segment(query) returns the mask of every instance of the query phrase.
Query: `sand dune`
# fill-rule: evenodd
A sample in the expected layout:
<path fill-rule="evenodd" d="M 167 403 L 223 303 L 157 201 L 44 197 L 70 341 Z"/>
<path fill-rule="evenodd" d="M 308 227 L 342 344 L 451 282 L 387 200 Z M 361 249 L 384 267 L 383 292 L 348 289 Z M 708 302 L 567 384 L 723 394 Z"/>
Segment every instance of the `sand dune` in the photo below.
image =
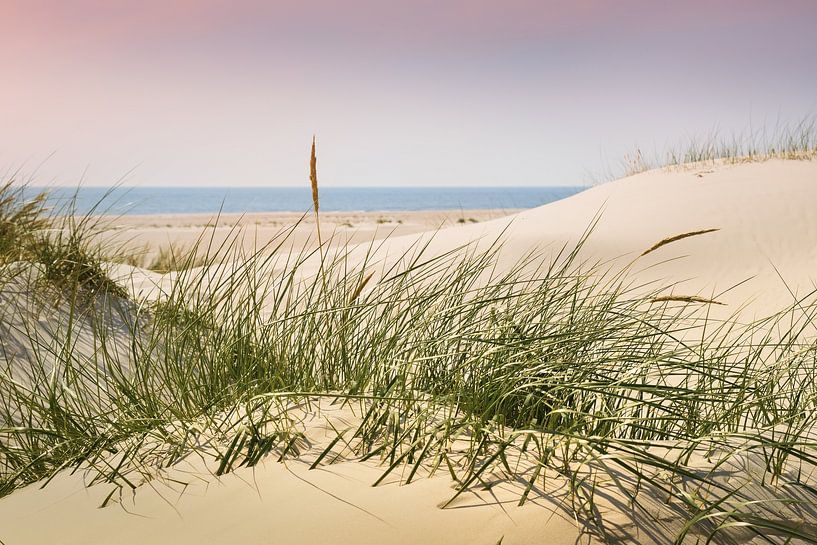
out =
<path fill-rule="evenodd" d="M 442 473 L 401 486 L 398 475 L 375 487 L 371 487 L 383 471 L 375 462 L 342 461 L 310 471 L 308 466 L 332 437 L 326 422 L 340 428 L 359 419 L 359 413 L 325 400 L 306 417 L 313 448 L 296 460 L 278 464 L 273 458 L 253 468 L 241 469 L 218 478 L 211 475 L 215 468 L 195 457 L 161 473 L 132 493 L 116 495 L 107 507 L 100 509 L 112 487 L 104 484 L 86 488 L 87 475 L 82 472 L 61 474 L 43 490 L 33 485 L 0 501 L 0 532 L 5 543 L 24 544 L 49 542 L 67 544 L 109 543 L 112 535 L 121 544 L 163 543 L 172 544 L 349 544 L 456 544 L 537 543 L 545 535 L 559 543 L 574 543 L 580 534 L 576 524 L 556 501 L 543 497 L 534 498 L 523 507 L 517 507 L 521 484 L 501 481 L 492 490 L 472 490 L 444 510 L 438 507 L 454 495 L 453 482 Z"/>
<path fill-rule="evenodd" d="M 629 267 L 632 281 L 666 288 L 664 293 L 714 299 L 725 305 L 714 310 L 722 315 L 741 313 L 746 320 L 777 312 L 814 290 L 817 266 L 817 216 L 812 208 L 817 199 L 817 161 L 768 160 L 764 162 L 712 165 L 651 171 L 597 186 L 567 199 L 497 219 L 418 233 L 391 237 L 377 242 L 343 247 L 351 264 L 367 258 L 373 270 L 382 270 L 421 246 L 427 258 L 463 247 L 485 250 L 501 240 L 500 266 L 511 267 L 529 253 L 538 250 L 544 255 L 575 244 L 586 235 L 580 259 L 590 262 L 605 262 L 610 269 Z M 168 291 L 174 277 L 120 267 L 115 273 L 138 296 L 156 297 L 156 286 Z M 698 231 L 711 231 L 677 240 L 641 257 L 642 253 L 663 240 Z M 301 267 L 303 275 L 317 274 L 318 256 Z"/>
<path fill-rule="evenodd" d="M 271 461 L 217 478 L 209 474 L 207 458 L 169 470 L 109 507 L 99 509 L 110 489 L 103 486 L 84 487 L 84 472 L 63 472 L 43 490 L 34 484 L 0 500 L 0 539 L 10 544 L 67 543 L 122 543 L 236 543 L 348 544 L 400 543 L 481 544 L 572 543 L 590 540 L 558 503 L 558 478 L 553 491 L 539 491 L 534 500 L 518 508 L 519 483 L 497 481 L 494 487 L 473 492 L 444 510 L 437 506 L 452 495 L 452 482 L 444 471 L 404 486 L 394 481 L 371 487 L 382 471 L 373 462 L 343 461 L 310 472 L 309 457 L 282 465 Z M 428 243 L 427 255 L 438 255 L 469 243 L 485 249 L 501 237 L 500 263 L 508 268 L 536 247 L 546 252 L 577 243 L 595 220 L 595 227 L 581 250 L 584 259 L 609 263 L 612 268 L 631 267 L 634 281 L 666 287 L 666 294 L 699 296 L 720 301 L 719 312 L 730 314 L 740 311 L 748 319 L 781 309 L 814 288 L 817 270 L 817 161 L 775 161 L 652 171 L 599 186 L 567 199 L 511 216 L 430 233 L 395 236 L 380 244 L 370 260 L 383 268 L 419 244 Z M 160 275 L 121 265 L 115 271 L 137 296 L 155 297 L 173 284 L 174 275 Z M 622 516 L 620 538 L 641 542 L 663 542 L 672 536 L 642 533 Z M 358 417 L 326 403 L 322 412 L 340 420 Z M 326 420 L 317 418 L 312 428 L 317 449 Z M 350 250 L 352 260 L 369 252 L 367 245 Z M 658 247 L 646 255 L 641 254 L 665 240 L 696 232 Z"/>
<path fill-rule="evenodd" d="M 505 218 L 435 234 L 428 251 L 432 255 L 479 239 L 484 247 L 501 236 L 504 242 L 500 259 L 509 264 L 534 248 L 555 248 L 578 241 L 597 218 L 581 254 L 588 260 L 612 261 L 620 266 L 632 264 L 634 276 L 640 281 L 675 286 L 670 292 L 714 298 L 734 308 L 751 303 L 751 313 L 771 313 L 795 301 L 789 290 L 802 297 L 814 289 L 817 266 L 817 214 L 813 211 L 817 196 L 817 162 L 772 160 L 764 162 L 651 171 L 592 188 L 572 197 Z M 416 236 L 390 239 L 380 253 L 397 256 L 416 242 Z M 639 258 L 641 253 L 663 240 L 680 234 L 711 229 L 718 231 L 682 239 Z"/>

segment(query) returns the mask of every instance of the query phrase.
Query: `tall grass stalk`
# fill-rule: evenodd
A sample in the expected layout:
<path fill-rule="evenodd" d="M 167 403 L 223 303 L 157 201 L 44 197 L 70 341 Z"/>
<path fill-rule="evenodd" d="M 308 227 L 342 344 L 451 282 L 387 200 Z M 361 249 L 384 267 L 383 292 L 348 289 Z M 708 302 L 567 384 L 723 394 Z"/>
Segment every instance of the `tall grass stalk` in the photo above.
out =
<path fill-rule="evenodd" d="M 310 160 L 310 181 L 312 196 L 313 208 L 315 217 L 317 234 L 319 248 L 322 248 L 322 242 L 320 226 L 319 209 L 319 192 L 317 176 L 317 170 L 316 147 L 315 137 L 313 137 Z"/>

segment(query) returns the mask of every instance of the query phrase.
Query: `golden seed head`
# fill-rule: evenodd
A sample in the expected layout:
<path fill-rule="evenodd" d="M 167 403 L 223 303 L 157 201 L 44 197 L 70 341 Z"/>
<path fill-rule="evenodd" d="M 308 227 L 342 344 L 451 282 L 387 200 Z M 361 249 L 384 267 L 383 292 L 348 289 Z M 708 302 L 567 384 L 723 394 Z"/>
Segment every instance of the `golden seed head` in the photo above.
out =
<path fill-rule="evenodd" d="M 316 157 L 316 151 L 315 138 L 313 135 L 312 149 L 311 147 L 310 170 L 310 178 L 312 193 L 313 206 L 316 213 L 318 212 L 319 208 L 318 183 L 317 180 Z"/>

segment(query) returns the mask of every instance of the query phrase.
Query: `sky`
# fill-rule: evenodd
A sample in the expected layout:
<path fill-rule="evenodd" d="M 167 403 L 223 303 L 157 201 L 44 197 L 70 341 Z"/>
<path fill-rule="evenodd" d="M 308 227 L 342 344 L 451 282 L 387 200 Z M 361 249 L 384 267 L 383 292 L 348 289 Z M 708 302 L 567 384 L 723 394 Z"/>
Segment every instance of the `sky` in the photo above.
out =
<path fill-rule="evenodd" d="M 325 186 L 496 186 L 581 185 L 615 174 L 624 155 L 638 147 L 649 155 L 714 132 L 725 135 L 791 122 L 817 114 L 817 12 L 816 0 L 571 0 L 413 0 L 285 1 L 271 0 L 0 0 L 0 174 L 26 176 L 39 184 L 170 186 L 290 186 L 308 183 L 308 157 L 312 134 L 317 135 L 319 180 Z"/>

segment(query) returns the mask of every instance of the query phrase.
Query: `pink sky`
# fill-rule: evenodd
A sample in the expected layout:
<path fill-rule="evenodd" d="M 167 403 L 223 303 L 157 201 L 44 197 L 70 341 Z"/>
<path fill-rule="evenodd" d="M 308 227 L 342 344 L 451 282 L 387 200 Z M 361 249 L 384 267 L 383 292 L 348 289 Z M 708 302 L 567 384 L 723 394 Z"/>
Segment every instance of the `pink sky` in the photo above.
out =
<path fill-rule="evenodd" d="M 128 185 L 294 185 L 304 183 L 311 134 L 318 134 L 322 183 L 330 185 L 533 185 L 586 183 L 636 146 L 659 150 L 716 129 L 726 133 L 817 114 L 817 1 L 742 0 L 668 2 L 656 1 L 426 1 L 278 2 L 205 0 L 120 2 L 90 1 L 0 0 L 0 61 L 3 67 L 0 106 L 0 168 L 36 171 L 39 182 L 111 185 L 128 172 Z"/>

